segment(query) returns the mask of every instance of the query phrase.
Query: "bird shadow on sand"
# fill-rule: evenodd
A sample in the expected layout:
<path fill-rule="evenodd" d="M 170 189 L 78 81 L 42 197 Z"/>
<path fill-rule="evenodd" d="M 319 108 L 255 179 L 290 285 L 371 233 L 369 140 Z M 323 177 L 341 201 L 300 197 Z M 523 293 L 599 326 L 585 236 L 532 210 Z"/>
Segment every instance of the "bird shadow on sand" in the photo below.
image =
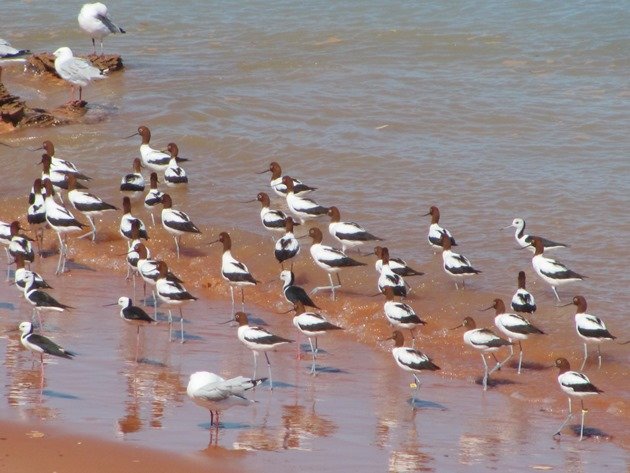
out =
<path fill-rule="evenodd" d="M 168 367 L 166 366 L 168 365 L 160 361 L 148 359 L 149 358 L 139 358 L 137 362 L 137 364 L 142 364 L 144 365 L 164 368 Z"/>
<path fill-rule="evenodd" d="M 280 389 L 289 388 L 293 388 L 297 387 L 296 385 L 280 381 L 278 381 L 274 379 L 273 382 L 273 390 Z M 269 388 L 269 380 L 265 381 L 258 386 L 262 387 Z"/>
<path fill-rule="evenodd" d="M 586 439 L 591 438 L 595 439 L 599 439 L 610 440 L 611 436 L 605 432 L 597 428 L 593 427 L 584 427 L 583 433 L 583 437 Z M 580 436 L 580 423 L 569 426 L 574 435 L 579 438 Z"/>
<path fill-rule="evenodd" d="M 315 372 L 314 374 L 316 375 L 320 373 L 335 374 L 346 374 L 349 372 L 348 371 L 338 368 L 330 366 L 325 366 L 317 364 L 315 366 Z M 309 364 L 308 370 L 310 371 L 311 368 Z"/>
<path fill-rule="evenodd" d="M 406 401 L 415 409 L 433 409 L 445 411 L 448 409 L 445 406 L 439 403 L 431 401 L 419 399 L 414 397 L 411 398 Z"/>
<path fill-rule="evenodd" d="M 521 367 L 521 371 L 529 370 L 534 371 L 542 371 L 547 369 L 551 369 L 549 365 L 545 365 L 540 363 L 523 361 Z M 518 369 L 518 360 L 514 360 L 503 366 L 503 370 L 507 367 L 512 368 L 516 370 Z"/>
<path fill-rule="evenodd" d="M 89 266 L 79 263 L 76 262 L 72 260 L 68 259 L 66 262 L 66 270 L 82 270 L 86 271 L 97 272 L 95 269 Z"/>
<path fill-rule="evenodd" d="M 219 430 L 240 430 L 252 428 L 252 425 L 246 423 L 232 422 L 224 422 L 220 421 L 218 426 Z M 197 424 L 200 427 L 205 430 L 215 430 L 217 427 L 209 422 Z"/>
<path fill-rule="evenodd" d="M 492 378 L 492 377 L 487 380 L 487 386 L 489 387 L 493 387 L 505 385 L 511 385 L 520 384 L 515 381 L 507 379 L 501 378 Z M 483 377 L 480 377 L 475 380 L 475 383 L 479 385 L 483 385 Z"/>
<path fill-rule="evenodd" d="M 50 390 L 43 390 L 42 393 L 44 395 L 50 397 L 61 399 L 75 400 L 79 400 L 80 398 L 74 395 L 66 393 Z"/>

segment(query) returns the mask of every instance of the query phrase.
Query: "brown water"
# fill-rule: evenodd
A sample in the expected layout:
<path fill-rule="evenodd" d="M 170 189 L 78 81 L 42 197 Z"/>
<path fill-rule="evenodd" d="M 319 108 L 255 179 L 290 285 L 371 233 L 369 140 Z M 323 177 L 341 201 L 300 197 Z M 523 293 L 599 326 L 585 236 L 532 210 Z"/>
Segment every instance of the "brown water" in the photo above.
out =
<path fill-rule="evenodd" d="M 328 353 L 321 362 L 335 370 L 309 378 L 307 360 L 296 362 L 293 347 L 271 354 L 275 377 L 282 385 L 272 393 L 260 388 L 255 408 L 227 411 L 217 448 L 257 450 L 248 460 L 271 467 L 363 466 L 378 471 L 457 470 L 470 462 L 481 468 L 529 469 L 538 464 L 569 472 L 627 468 L 629 419 L 628 345 L 605 344 L 602 370 L 590 361 L 584 371 L 605 394 L 588 401 L 587 425 L 596 436 L 580 444 L 567 428 L 560 444 L 550 439 L 568 408 L 553 369 L 542 369 L 563 355 L 579 368 L 583 348 L 573 326 L 573 307 L 557 308 L 548 286 L 533 274 L 528 251 L 517 252 L 511 231 L 498 231 L 515 217 L 525 217 L 530 231 L 572 245 L 553 255 L 590 279 L 559 290 L 565 302 L 579 292 L 589 300 L 589 312 L 601 317 L 622 342 L 629 338 L 627 285 L 628 187 L 627 39 L 620 37 L 624 16 L 615 5 L 555 7 L 541 15 L 532 4 L 515 9 L 480 7 L 453 14 L 452 6 L 407 8 L 396 2 L 385 19 L 374 5 L 301 6 L 273 1 L 264 12 L 246 2 L 200 15 L 204 2 L 172 15 L 173 6 L 161 3 L 136 21 L 140 6 L 126 4 L 128 36 L 108 39 L 105 46 L 121 54 L 128 69 L 84 90 L 91 107 L 86 124 L 47 130 L 28 130 L 1 137 L 17 149 L 0 148 L 5 169 L 0 220 L 8 221 L 26 211 L 25 195 L 38 173 L 39 154 L 28 150 L 51 138 L 60 157 L 72 160 L 91 176 L 90 191 L 119 204 L 118 183 L 138 153 L 139 139 L 123 140 L 143 123 L 151 128 L 156 149 L 177 141 L 191 179 L 189 189 L 172 191 L 175 206 L 189 213 L 205 234 L 199 238 L 185 238 L 182 260 L 174 260 L 171 240 L 162 229 L 152 231 L 152 253 L 167 260 L 202 300 L 185 308 L 187 344 L 169 344 L 162 325 L 142 332 L 143 354 L 151 363 L 132 364 L 136 331 L 119 320 L 117 308 L 101 308 L 133 290 L 123 279 L 125 243 L 117 236 L 118 215 L 107 217 L 97 245 L 71 240 L 74 264 L 67 275 L 52 277 L 56 255 L 37 262 L 34 268 L 53 280 L 54 296 L 78 308 L 70 314 L 47 316 L 47 332 L 81 356 L 47 365 L 44 392 L 40 393 L 39 368 L 19 346 L 16 334 L 8 336 L 2 373 L 8 417 L 44 418 L 63 426 L 183 453 L 201 451 L 207 444 L 205 413 L 184 398 L 188 374 L 202 368 L 226 374 L 251 374 L 251 354 L 236 341 L 235 328 L 217 324 L 229 316 L 229 291 L 219 276 L 220 248 L 201 245 L 226 230 L 233 234 L 234 252 L 263 283 L 246 291 L 248 310 L 280 334 L 296 337 L 282 297 L 269 235 L 260 227 L 257 204 L 239 204 L 268 189 L 266 176 L 254 175 L 276 159 L 288 173 L 320 188 L 313 197 L 384 238 L 392 254 L 403 257 L 428 275 L 413 279 L 410 303 L 429 322 L 418 344 L 443 370 L 426 376 L 419 396 L 425 403 L 414 417 L 407 402 L 409 377 L 396 367 L 390 355 L 380 297 L 372 299 L 377 280 L 371 265 L 343 274 L 344 290 L 337 302 L 317 298 L 327 316 L 347 329 L 321 341 Z M 524 270 L 540 308 L 532 320 L 548 334 L 525 342 L 526 370 L 518 377 L 510 367 L 492 376 L 499 382 L 484 394 L 476 383 L 482 370 L 480 356 L 462 345 L 461 331 L 447 331 L 467 315 L 491 327 L 493 314 L 476 312 L 497 297 L 510 301 L 518 270 Z M 50 51 L 67 44 L 79 53 L 89 45 L 74 29 L 41 28 L 41 23 L 66 24 L 62 8 L 31 4 L 29 21 L 19 20 L 5 34 L 14 44 L 28 39 L 30 49 Z M 460 248 L 484 273 L 457 292 L 425 240 L 430 205 L 440 206 L 443 224 L 455 234 Z M 67 89 L 11 67 L 2 76 L 7 87 L 34 106 L 53 107 L 67 99 Z M 2 287 L 5 330 L 31 315 L 13 287 Z M 311 263 L 306 240 L 294 269 L 300 283 L 308 288 L 326 283 L 326 275 Z M 21 7 L 11 6 L 7 13 L 21 19 Z M 162 16 L 171 13 L 171 26 L 164 30 Z M 148 216 L 138 204 L 135 212 L 147 221 Z M 49 235 L 48 250 L 57 248 Z M 213 19 L 210 33 L 205 18 Z"/>

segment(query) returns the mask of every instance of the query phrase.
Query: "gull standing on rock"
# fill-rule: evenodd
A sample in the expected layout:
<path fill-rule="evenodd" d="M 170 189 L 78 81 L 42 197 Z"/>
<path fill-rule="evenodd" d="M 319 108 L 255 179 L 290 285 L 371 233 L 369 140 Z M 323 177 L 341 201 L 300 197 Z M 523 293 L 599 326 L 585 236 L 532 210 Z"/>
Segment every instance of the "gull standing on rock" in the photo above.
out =
<path fill-rule="evenodd" d="M 101 55 L 103 55 L 103 38 L 111 33 L 126 33 L 126 31 L 112 22 L 108 15 L 107 7 L 102 3 L 98 2 L 83 5 L 78 16 L 78 21 L 80 28 L 91 37 L 93 45 L 93 51 L 96 55 L 95 39 L 99 39 L 101 47 Z"/>
<path fill-rule="evenodd" d="M 74 92 L 75 86 L 79 86 L 79 101 L 82 101 L 82 87 L 86 86 L 94 79 L 102 79 L 106 77 L 103 71 L 93 66 L 85 60 L 80 58 L 74 57 L 72 51 L 67 47 L 61 47 L 54 52 L 55 60 L 54 64 L 57 74 L 63 79 L 70 83 L 72 87 L 72 96 L 70 102 L 74 100 Z"/>

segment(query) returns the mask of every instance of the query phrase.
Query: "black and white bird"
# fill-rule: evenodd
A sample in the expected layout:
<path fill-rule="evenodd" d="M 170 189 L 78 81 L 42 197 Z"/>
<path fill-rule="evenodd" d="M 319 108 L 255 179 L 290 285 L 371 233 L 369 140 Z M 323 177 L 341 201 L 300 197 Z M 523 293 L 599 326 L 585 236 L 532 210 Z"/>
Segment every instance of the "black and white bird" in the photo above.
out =
<path fill-rule="evenodd" d="M 281 232 L 285 230 L 285 224 L 287 216 L 283 211 L 270 208 L 270 199 L 268 193 L 260 192 L 255 200 L 246 202 L 253 202 L 257 201 L 261 203 L 260 217 L 262 225 L 268 230 L 275 232 Z M 294 222 L 294 225 L 299 224 Z"/>
<path fill-rule="evenodd" d="M 19 221 L 14 221 L 9 224 L 10 238 L 8 248 L 10 256 L 14 258 L 18 255 L 21 255 L 25 261 L 33 262 L 35 255 L 31 243 L 31 239 L 24 235 L 19 233 L 20 230 L 24 230 L 21 226 Z"/>
<path fill-rule="evenodd" d="M 94 3 L 88 3 L 83 5 L 78 16 L 78 22 L 81 29 L 91 37 L 93 46 L 93 53 L 96 54 L 96 40 L 100 40 L 101 52 L 103 56 L 103 38 L 107 36 L 111 33 L 115 34 L 119 33 L 124 34 L 125 30 L 113 23 L 109 17 L 107 8 L 103 3 L 98 2 Z"/>
<path fill-rule="evenodd" d="M 123 199 L 123 215 L 122 215 L 119 227 L 119 232 L 125 239 L 130 240 L 132 239 L 131 230 L 131 223 L 136 220 L 140 223 L 139 236 L 142 239 L 148 240 L 149 238 L 145 225 L 142 220 L 132 215 L 130 198 L 126 195 Z"/>
<path fill-rule="evenodd" d="M 170 158 L 168 166 L 164 172 L 164 180 L 168 187 L 181 187 L 188 184 L 188 178 L 185 171 L 178 163 L 178 157 L 179 151 L 178 146 L 174 143 L 169 143 L 167 146 L 167 150 L 170 155 Z"/>
<path fill-rule="evenodd" d="M 120 191 L 132 197 L 136 197 L 140 195 L 144 192 L 146 185 L 145 180 L 141 173 L 141 168 L 142 166 L 140 158 L 134 158 L 132 165 L 133 172 L 124 175 L 121 180 L 120 187 Z"/>
<path fill-rule="evenodd" d="M 182 211 L 178 210 L 172 208 L 172 197 L 168 194 L 164 194 L 162 197 L 162 203 L 163 207 L 161 215 L 161 220 L 163 228 L 172 235 L 175 241 L 177 258 L 179 259 L 180 255 L 180 240 L 182 235 L 187 234 L 200 234 L 201 232 L 195 225 L 187 214 Z"/>
<path fill-rule="evenodd" d="M 560 301 L 560 298 L 556 289 L 557 286 L 579 281 L 584 279 L 585 277 L 571 270 L 564 265 L 551 258 L 544 256 L 544 246 L 542 240 L 538 237 L 533 237 L 532 241 L 535 251 L 532 261 L 532 265 L 536 273 L 551 286 L 553 292 L 557 300 Z"/>
<path fill-rule="evenodd" d="M 43 150 L 50 156 L 50 170 L 54 172 L 58 172 L 65 175 L 72 174 L 79 180 L 90 180 L 91 178 L 79 170 L 75 164 L 67 160 L 56 157 L 55 148 L 53 142 L 49 140 L 45 140 L 40 148 L 32 151 Z"/>
<path fill-rule="evenodd" d="M 401 331 L 395 330 L 392 335 L 386 340 L 394 340 L 394 346 L 392 349 L 392 355 L 397 365 L 404 370 L 412 373 L 414 379 L 415 391 L 418 391 L 420 384 L 418 374 L 423 371 L 435 371 L 440 370 L 440 367 L 434 364 L 432 360 L 425 354 L 413 348 L 404 347 L 404 337 Z"/>
<path fill-rule="evenodd" d="M 16 269 L 14 275 L 14 281 L 16 286 L 22 293 L 26 285 L 27 276 L 32 275 L 34 283 L 33 288 L 36 289 L 50 289 L 52 288 L 39 274 L 35 272 L 25 268 L 25 263 L 23 255 L 16 255 L 15 259 Z"/>
<path fill-rule="evenodd" d="M 526 339 L 533 334 L 544 334 L 544 332 L 535 326 L 523 316 L 513 313 L 506 312 L 506 308 L 502 299 L 496 298 L 491 306 L 485 310 L 495 309 L 495 326 L 506 336 L 510 342 L 517 339 L 519 348 L 519 352 L 518 375 L 521 371 L 523 352 L 521 341 Z M 505 360 L 501 362 L 501 366 L 508 362 L 514 354 L 513 345 L 510 345 L 510 354 Z"/>
<path fill-rule="evenodd" d="M 121 307 L 120 316 L 125 322 L 132 324 L 136 326 L 136 342 L 135 361 L 138 361 L 140 326 L 150 325 L 156 323 L 156 320 L 150 317 L 142 308 L 133 305 L 132 299 L 127 297 L 121 296 L 116 304 L 107 304 L 107 306 L 118 305 Z"/>
<path fill-rule="evenodd" d="M 377 285 L 379 292 L 383 292 L 384 288 L 390 287 L 395 295 L 403 298 L 407 296 L 407 285 L 402 276 L 395 273 L 390 266 L 389 255 L 389 250 L 384 246 L 381 250 L 381 269 L 377 283 Z"/>
<path fill-rule="evenodd" d="M 429 227 L 428 238 L 429 243 L 436 251 L 443 249 L 442 240 L 443 234 L 446 234 L 449 239 L 452 246 L 457 246 L 457 244 L 451 233 L 446 229 L 439 225 L 440 215 L 439 209 L 435 206 L 431 206 L 429 212 L 422 216 L 431 216 L 431 223 Z"/>
<path fill-rule="evenodd" d="M 86 226 L 73 217 L 75 216 L 63 206 L 54 201 L 54 192 L 52 184 L 49 179 L 43 181 L 46 192 L 45 202 L 46 214 L 46 220 L 48 224 L 57 234 L 59 242 L 59 260 L 56 272 L 57 274 L 65 272 L 66 259 L 68 251 L 66 242 L 68 233 L 79 232 Z"/>
<path fill-rule="evenodd" d="M 41 255 L 43 247 L 43 239 L 46 222 L 45 200 L 42 191 L 42 187 L 43 187 L 41 178 L 36 178 L 33 184 L 31 195 L 29 195 L 29 206 L 27 210 L 27 220 L 31 229 L 35 231 L 35 240 L 37 244 L 39 254 Z"/>
<path fill-rule="evenodd" d="M 397 329 L 409 329 L 413 341 L 411 346 L 415 346 L 415 335 L 414 331 L 421 325 L 426 325 L 426 322 L 417 315 L 412 307 L 404 303 L 394 301 L 395 294 L 393 288 L 389 286 L 383 288 L 383 293 L 386 299 L 384 306 L 384 312 L 387 319 L 392 326 Z"/>
<path fill-rule="evenodd" d="M 23 276 L 24 286 L 23 292 L 25 298 L 33 307 L 33 318 L 37 315 L 40 327 L 42 325 L 41 320 L 40 312 L 45 311 L 51 311 L 62 312 L 68 309 L 73 309 L 73 307 L 60 303 L 46 292 L 40 289 L 38 289 L 35 280 L 35 275 L 32 273 Z"/>
<path fill-rule="evenodd" d="M 148 284 L 152 286 L 154 313 L 154 318 L 157 318 L 157 295 L 155 290 L 156 282 L 160 275 L 158 267 L 159 267 L 160 260 L 150 259 L 149 249 L 142 242 L 136 242 L 132 248 L 132 252 L 137 254 L 136 265 L 136 269 L 141 278 L 143 279 L 144 284 L 145 306 L 147 302 L 146 293 L 146 285 Z M 171 272 L 167 270 L 167 278 L 175 283 L 181 284 L 184 282 Z"/>
<path fill-rule="evenodd" d="M 192 401 L 199 406 L 208 409 L 210 413 L 211 422 L 218 430 L 221 412 L 235 406 L 248 406 L 256 401 L 247 399 L 244 395 L 247 390 L 251 389 L 264 382 L 267 378 L 256 379 L 252 379 L 241 376 L 235 377 L 227 380 L 213 373 L 205 371 L 200 371 L 190 375 L 189 381 L 187 387 L 187 394 Z"/>
<path fill-rule="evenodd" d="M 285 234 L 275 242 L 274 253 L 276 259 L 284 269 L 284 262 L 297 256 L 300 251 L 300 245 L 293 232 L 294 222 L 291 217 L 287 217 L 285 221 Z"/>
<path fill-rule="evenodd" d="M 162 198 L 165 193 L 158 189 L 158 182 L 159 184 L 158 176 L 156 172 L 152 172 L 150 175 L 150 188 L 148 192 L 145 197 L 144 203 L 145 209 L 147 209 L 151 215 L 152 225 L 155 226 L 154 210 L 158 205 L 162 204 Z"/>
<path fill-rule="evenodd" d="M 403 277 L 416 276 L 420 276 L 426 274 L 409 267 L 408 265 L 403 259 L 399 258 L 395 258 L 390 255 L 389 260 L 389 265 L 391 270 L 396 274 Z M 380 273 L 383 264 L 382 259 L 382 253 L 383 247 L 377 245 L 374 249 L 374 253 L 377 257 L 375 264 L 375 268 L 378 273 Z"/>
<path fill-rule="evenodd" d="M 444 234 L 442 240 L 442 248 L 443 268 L 446 273 L 455 280 L 456 289 L 459 289 L 457 280 L 461 279 L 463 288 L 465 286 L 465 278 L 471 276 L 481 273 L 481 271 L 474 268 L 469 260 L 463 255 L 454 252 L 451 248 L 451 238 L 446 234 Z"/>
<path fill-rule="evenodd" d="M 602 359 L 600 347 L 602 342 L 616 339 L 616 337 L 610 333 L 605 324 L 599 317 L 586 313 L 587 307 L 587 302 L 584 296 L 578 295 L 573 298 L 571 303 L 565 305 L 576 305 L 575 325 L 578 336 L 584 341 L 584 359 L 580 369 L 584 369 L 588 355 L 588 344 L 597 344 L 598 366 L 601 369 Z"/>
<path fill-rule="evenodd" d="M 189 293 L 182 284 L 169 277 L 167 264 L 163 261 L 159 261 L 157 265 L 158 277 L 155 283 L 155 287 L 158 298 L 164 302 L 169 306 L 169 341 L 172 341 L 172 313 L 170 306 L 174 305 L 179 307 L 180 319 L 180 341 L 184 344 L 184 331 L 183 326 L 184 320 L 181 306 L 186 303 L 197 300 L 198 298 Z"/>
<path fill-rule="evenodd" d="M 323 286 L 314 288 L 310 293 L 315 293 L 321 290 L 331 290 L 333 301 L 335 298 L 335 289 L 341 288 L 341 282 L 339 272 L 345 268 L 360 266 L 365 266 L 365 263 L 357 261 L 349 257 L 341 250 L 322 244 L 323 235 L 320 229 L 316 227 L 312 227 L 309 231 L 309 235 L 312 239 L 312 244 L 310 248 L 310 252 L 313 260 L 318 266 L 326 271 L 328 275 L 330 286 Z M 336 286 L 333 282 L 332 276 L 333 272 L 337 274 L 338 285 Z"/>
<path fill-rule="evenodd" d="M 241 297 L 242 307 L 244 310 L 244 287 L 255 285 L 259 282 L 252 275 L 249 271 L 246 265 L 236 259 L 232 256 L 231 249 L 232 245 L 230 235 L 226 232 L 221 232 L 218 239 L 209 244 L 222 243 L 223 247 L 221 270 L 222 277 L 228 282 L 230 289 L 232 304 L 232 312 L 234 312 L 234 288 L 237 287 L 241 289 Z"/>
<path fill-rule="evenodd" d="M 82 238 L 92 235 L 92 241 L 96 241 L 96 228 L 94 218 L 101 215 L 105 212 L 114 210 L 118 210 L 118 208 L 104 201 L 100 198 L 90 193 L 76 189 L 77 180 L 73 174 L 67 175 L 68 185 L 68 199 L 74 208 L 83 214 L 88 220 L 92 229 L 91 231 L 79 237 Z"/>
<path fill-rule="evenodd" d="M 289 303 L 294 304 L 300 302 L 307 307 L 319 308 L 312 300 L 306 291 L 302 287 L 295 284 L 295 274 L 290 270 L 283 270 L 280 274 L 280 278 L 283 282 L 283 293 L 285 298 Z"/>
<path fill-rule="evenodd" d="M 257 360 L 259 352 L 264 352 L 268 366 L 270 390 L 274 388 L 272 379 L 271 366 L 267 352 L 287 343 L 291 343 L 294 341 L 273 334 L 261 327 L 255 326 L 249 326 L 247 316 L 244 312 L 235 312 L 234 319 L 238 324 L 237 337 L 242 343 L 252 351 L 254 359 L 254 370 L 253 379 L 256 379 L 257 365 Z"/>
<path fill-rule="evenodd" d="M 33 323 L 25 321 L 19 324 L 19 329 L 21 333 L 21 343 L 25 348 L 34 353 L 39 353 L 42 370 L 44 365 L 43 360 L 43 355 L 46 354 L 68 359 L 72 359 L 76 354 L 69 350 L 63 348 L 45 336 L 33 333 Z"/>
<path fill-rule="evenodd" d="M 526 289 L 526 276 L 524 271 L 519 271 L 517 280 L 518 286 L 517 290 L 513 296 L 511 302 L 511 308 L 517 312 L 534 313 L 537 308 L 534 296 Z"/>
<path fill-rule="evenodd" d="M 286 197 L 288 190 L 286 185 L 283 181 L 283 176 L 281 166 L 276 162 L 271 162 L 268 169 L 257 174 L 263 174 L 271 171 L 270 185 L 273 191 L 280 197 Z M 294 191 L 295 195 L 302 195 L 318 189 L 304 184 L 298 179 L 293 179 Z"/>
<path fill-rule="evenodd" d="M 164 172 L 168 166 L 171 159 L 170 155 L 162 151 L 155 149 L 150 146 L 151 132 L 147 126 L 139 126 L 136 133 L 132 134 L 128 138 L 139 135 L 142 140 L 140 150 L 142 165 L 156 172 Z M 177 162 L 189 161 L 186 158 L 177 157 Z"/>
<path fill-rule="evenodd" d="M 307 220 L 308 220 L 327 215 L 328 208 L 320 205 L 314 201 L 296 194 L 295 189 L 294 182 L 292 178 L 288 176 L 284 176 L 282 180 L 287 189 L 286 199 L 287 205 L 290 210 L 299 220 L 302 224 Z"/>
<path fill-rule="evenodd" d="M 329 234 L 342 244 L 342 251 L 346 252 L 346 250 L 359 247 L 365 243 L 371 241 L 382 241 L 382 239 L 368 232 L 361 226 L 354 222 L 349 222 L 341 221 L 340 210 L 335 206 L 331 206 L 327 213 L 331 220 L 329 224 Z"/>
<path fill-rule="evenodd" d="M 526 224 L 524 220 L 520 218 L 515 218 L 511 225 L 504 227 L 504 229 L 515 228 L 515 240 L 521 248 L 527 248 L 532 251 L 536 251 L 532 243 L 534 235 L 525 234 L 525 228 Z M 560 248 L 565 248 L 569 246 L 567 244 L 555 242 L 538 236 L 542 242 L 545 251 L 548 251 Z"/>
<path fill-rule="evenodd" d="M 312 356 L 312 363 L 310 373 L 315 375 L 316 371 L 316 360 L 318 353 L 318 337 L 326 334 L 331 331 L 342 330 L 342 328 L 326 320 L 321 314 L 313 312 L 306 312 L 303 302 L 297 301 L 294 305 L 295 315 L 293 318 L 293 325 L 303 334 L 308 338 L 309 343 Z"/>
<path fill-rule="evenodd" d="M 492 330 L 485 328 L 477 328 L 474 320 L 470 317 L 466 317 L 460 325 L 451 329 L 453 330 L 462 327 L 469 329 L 463 335 L 464 342 L 468 345 L 477 350 L 481 351 L 481 356 L 484 366 L 484 375 L 482 383 L 484 391 L 487 390 L 487 382 L 490 374 L 500 368 L 501 364 L 493 353 L 503 347 L 512 345 L 512 343 L 496 335 Z M 497 364 L 490 372 L 484 354 L 486 353 L 491 353 Z"/>
<path fill-rule="evenodd" d="M 70 173 L 52 168 L 52 159 L 50 155 L 45 152 L 42 156 L 40 163 L 42 164 L 42 171 L 41 178 L 43 183 L 46 180 L 50 180 L 54 189 L 58 194 L 59 200 L 63 203 L 62 191 L 68 191 L 68 184 L 67 177 Z M 77 183 L 75 188 L 82 189 L 88 189 L 83 183 Z"/>
<path fill-rule="evenodd" d="M 583 440 L 584 424 L 585 416 L 587 411 L 584 407 L 582 397 L 597 395 L 604 392 L 590 382 L 587 376 L 582 373 L 570 370 L 570 363 L 564 358 L 557 358 L 555 364 L 559 369 L 558 382 L 562 390 L 568 395 L 569 407 L 569 411 L 568 415 L 554 435 L 554 437 L 560 435 L 563 428 L 573 416 L 572 409 L 572 397 L 579 397 L 581 405 L 581 415 L 580 440 Z"/>

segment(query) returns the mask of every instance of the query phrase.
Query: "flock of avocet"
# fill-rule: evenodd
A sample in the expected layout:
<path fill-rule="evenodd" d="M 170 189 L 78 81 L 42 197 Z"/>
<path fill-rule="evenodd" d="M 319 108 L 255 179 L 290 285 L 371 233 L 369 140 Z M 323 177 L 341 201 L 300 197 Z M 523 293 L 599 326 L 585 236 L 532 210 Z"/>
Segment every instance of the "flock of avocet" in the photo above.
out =
<path fill-rule="evenodd" d="M 47 139 L 42 145 L 42 174 L 33 182 L 26 217 L 35 239 L 20 233 L 24 229 L 18 221 L 0 223 L 0 242 L 4 243 L 9 261 L 15 264 L 14 281 L 26 300 L 33 305 L 32 321 L 19 323 L 22 345 L 40 356 L 43 380 L 44 354 L 71 359 L 75 354 L 42 335 L 34 333 L 35 321 L 42 327 L 41 311 L 65 311 L 71 307 L 57 301 L 46 290 L 51 288 L 43 277 L 26 267 L 37 257 L 30 242 L 35 241 L 41 255 L 44 229 L 50 228 L 58 236 L 59 256 L 56 274 L 65 273 L 68 250 L 67 234 L 82 232 L 86 226 L 75 217 L 69 206 L 86 217 L 90 229 L 78 238 L 90 237 L 97 242 L 96 216 L 120 210 L 85 190 L 88 179 L 73 163 L 56 157 L 54 144 Z M 180 258 L 181 236 L 202 233 L 185 212 L 173 208 L 173 197 L 157 188 L 161 181 L 169 187 L 186 186 L 188 181 L 176 143 L 170 143 L 164 152 L 150 147 L 151 132 L 148 127 L 140 126 L 135 134 L 141 136 L 140 157 L 133 161 L 132 172 L 122 177 L 119 190 L 125 194 L 119 228 L 121 237 L 127 241 L 128 278 L 138 276 L 153 288 L 154 317 L 125 296 L 119 298 L 120 315 L 125 321 L 136 324 L 138 338 L 141 325 L 156 323 L 158 299 L 169 307 L 169 337 L 172 341 L 173 306 L 179 307 L 180 339 L 184 343 L 182 304 L 196 300 L 163 260 L 150 259 L 148 226 L 132 213 L 132 200 L 144 196 L 144 207 L 150 214 L 152 226 L 156 226 L 155 211 L 161 207 L 161 226 L 174 237 L 176 258 Z M 284 200 L 293 217 L 272 207 L 268 193 L 260 192 L 254 200 L 261 203 L 260 219 L 265 228 L 279 235 L 274 247 L 274 256 L 282 266 L 283 296 L 294 306 L 294 326 L 308 338 L 312 356 L 311 373 L 316 374 L 317 337 L 341 328 L 308 308 L 319 309 L 305 289 L 295 284 L 295 274 L 284 266 L 300 253 L 300 243 L 293 228 L 315 218 L 329 216 L 329 234 L 341 245 L 341 249 L 323 244 L 324 234 L 317 226 L 309 226 L 308 235 L 312 240 L 310 251 L 313 262 L 328 274 L 329 285 L 313 288 L 310 294 L 329 289 L 334 300 L 341 285 L 340 272 L 347 268 L 366 264 L 349 257 L 346 251 L 357 250 L 366 243 L 382 241 L 356 223 L 342 220 L 339 208 L 322 206 L 306 196 L 316 189 L 282 173 L 280 165 L 273 161 L 264 172 L 271 172 L 270 186 L 273 193 Z M 232 242 L 229 234 L 223 231 L 214 242 L 223 246 L 221 274 L 230 286 L 233 318 L 238 325 L 238 337 L 254 354 L 254 374 L 251 379 L 241 376 L 227 380 L 213 373 L 197 372 L 190 376 L 187 391 L 192 400 L 210 411 L 212 424 L 219 428 L 219 412 L 234 405 L 249 404 L 244 392 L 266 381 L 273 388 L 270 359 L 267 352 L 293 341 L 249 324 L 245 310 L 244 288 L 258 283 L 245 264 L 232 256 Z M 440 369 L 428 356 L 415 348 L 415 330 L 425 323 L 404 300 L 410 287 L 404 278 L 423 275 L 399 258 L 390 257 L 388 248 L 376 245 L 377 288 L 385 297 L 384 314 L 395 330 L 390 338 L 394 343 L 392 354 L 398 366 L 413 375 L 416 391 L 420 385 L 418 373 Z M 504 301 L 497 298 L 489 308 L 496 310 L 495 325 L 506 339 L 486 328 L 477 328 L 472 317 L 466 317 L 459 327 L 466 327 L 463 342 L 480 351 L 484 367 L 483 390 L 487 389 L 489 376 L 508 362 L 514 354 L 514 342 L 519 346 L 518 374 L 522 369 L 523 351 L 521 342 L 531 335 L 544 333 L 524 316 L 507 310 Z M 516 218 L 509 227 L 515 228 L 515 238 L 520 247 L 533 250 L 532 266 L 536 273 L 550 285 L 559 302 L 557 286 L 581 280 L 582 276 L 543 253 L 566 245 L 526 234 L 524 220 Z M 465 287 L 465 280 L 480 273 L 465 256 L 452 250 L 458 244 L 450 231 L 440 225 L 440 210 L 433 205 L 426 215 L 431 217 L 428 235 L 428 243 L 442 254 L 444 272 L 455 280 L 455 288 Z M 600 342 L 615 339 L 598 317 L 586 313 L 587 303 L 583 296 L 575 296 L 571 303 L 577 307 L 575 321 L 577 333 L 584 341 L 583 370 L 588 356 L 588 344 L 596 344 L 601 368 Z M 559 434 L 572 416 L 571 399 L 602 393 L 584 374 L 571 370 L 566 358 L 558 358 L 555 363 L 560 372 L 558 379 L 561 389 L 569 395 L 569 413 L 555 435 Z M 84 5 L 79 16 L 80 26 L 90 34 L 96 52 L 95 42 L 108 34 L 125 32 L 109 20 L 105 6 L 99 3 Z M 73 57 L 68 47 L 55 52 L 57 70 L 63 78 L 80 88 L 102 73 L 91 70 L 85 61 Z M 518 274 L 518 287 L 510 305 L 514 312 L 531 313 L 537 310 L 534 298 L 526 289 L 525 272 Z M 268 368 L 268 378 L 256 378 L 258 352 L 264 353 Z M 241 289 L 241 311 L 235 311 L 234 289 Z M 510 354 L 500 362 L 494 353 L 506 346 Z M 402 330 L 410 330 L 413 345 L 407 348 Z M 151 170 L 148 190 L 142 172 L 143 168 Z M 583 436 L 585 410 L 582 402 L 580 440 Z M 488 365 L 485 353 L 491 354 L 496 364 L 492 369 Z M 136 362 L 140 342 L 136 339 Z"/>

